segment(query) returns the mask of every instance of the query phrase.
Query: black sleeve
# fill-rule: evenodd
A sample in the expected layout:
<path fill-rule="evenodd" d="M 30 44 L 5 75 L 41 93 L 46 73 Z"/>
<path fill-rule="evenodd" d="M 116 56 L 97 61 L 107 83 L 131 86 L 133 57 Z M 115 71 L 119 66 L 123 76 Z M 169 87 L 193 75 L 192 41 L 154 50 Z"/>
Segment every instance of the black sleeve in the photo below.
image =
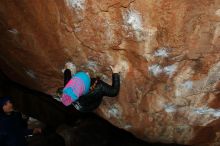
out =
<path fill-rule="evenodd" d="M 103 96 L 106 96 L 113 97 L 118 95 L 120 88 L 120 75 L 117 73 L 113 73 L 112 76 L 112 86 L 111 86 L 106 83 L 102 81 L 102 90 Z"/>
<path fill-rule="evenodd" d="M 64 86 L 68 83 L 72 76 L 71 75 L 71 71 L 69 69 L 65 69 L 64 74 Z"/>

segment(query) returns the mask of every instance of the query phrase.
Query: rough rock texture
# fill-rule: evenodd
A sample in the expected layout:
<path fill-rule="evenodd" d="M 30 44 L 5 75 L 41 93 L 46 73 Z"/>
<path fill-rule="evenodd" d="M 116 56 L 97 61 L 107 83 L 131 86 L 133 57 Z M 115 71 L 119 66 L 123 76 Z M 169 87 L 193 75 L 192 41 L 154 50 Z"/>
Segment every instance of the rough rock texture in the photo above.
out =
<path fill-rule="evenodd" d="M 100 75 L 106 82 L 111 82 L 111 74 L 108 67 L 111 64 L 117 64 L 121 69 L 121 88 L 120 95 L 116 99 L 105 98 L 102 105 L 96 112 L 115 125 L 131 132 L 138 137 L 147 141 L 156 142 L 202 145 L 220 145 L 220 46 L 220 0 L 214 0 L 107 0 L 46 0 L 0 0 L 0 62 L 1 68 L 10 78 L 31 88 L 53 95 L 58 87 L 62 86 L 62 69 L 67 65 L 77 69 L 89 71 L 91 75 Z"/>

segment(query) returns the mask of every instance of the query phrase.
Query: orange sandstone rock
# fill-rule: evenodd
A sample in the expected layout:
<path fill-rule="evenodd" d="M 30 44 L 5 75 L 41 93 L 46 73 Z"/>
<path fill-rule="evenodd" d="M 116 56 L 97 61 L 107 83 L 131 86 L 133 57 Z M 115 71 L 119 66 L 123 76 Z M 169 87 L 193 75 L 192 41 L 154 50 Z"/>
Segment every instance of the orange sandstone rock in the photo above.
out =
<path fill-rule="evenodd" d="M 107 82 L 111 82 L 111 74 L 108 66 L 116 64 L 121 70 L 121 89 L 118 98 L 105 98 L 102 104 L 96 113 L 117 126 L 131 132 L 138 137 L 146 141 L 157 142 L 202 145 L 219 145 L 220 131 L 219 127 L 220 121 L 220 93 L 219 89 L 220 79 L 220 0 L 195 0 L 191 1 L 183 0 L 107 0 L 61 0 L 57 1 L 23 0 L 18 1 L 6 0 L 0 0 L 0 67 L 10 78 L 28 87 L 53 95 L 58 87 L 62 86 L 63 75 L 62 71 L 66 64 L 77 70 L 86 70 L 93 76 L 98 75 Z"/>

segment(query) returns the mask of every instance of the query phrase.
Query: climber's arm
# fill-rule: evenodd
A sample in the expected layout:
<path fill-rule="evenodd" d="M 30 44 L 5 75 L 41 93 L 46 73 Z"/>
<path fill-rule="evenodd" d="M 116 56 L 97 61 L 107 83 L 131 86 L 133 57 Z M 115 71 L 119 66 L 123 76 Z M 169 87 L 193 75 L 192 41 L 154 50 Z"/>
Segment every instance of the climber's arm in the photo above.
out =
<path fill-rule="evenodd" d="M 118 95 L 120 88 L 120 77 L 119 73 L 113 73 L 112 76 L 112 86 L 107 84 L 108 83 L 106 83 L 102 81 L 101 80 L 102 88 L 102 92 L 104 96 L 106 96 L 113 97 Z"/>
<path fill-rule="evenodd" d="M 64 74 L 64 86 L 68 83 L 72 76 L 71 75 L 71 71 L 69 69 L 65 69 Z"/>

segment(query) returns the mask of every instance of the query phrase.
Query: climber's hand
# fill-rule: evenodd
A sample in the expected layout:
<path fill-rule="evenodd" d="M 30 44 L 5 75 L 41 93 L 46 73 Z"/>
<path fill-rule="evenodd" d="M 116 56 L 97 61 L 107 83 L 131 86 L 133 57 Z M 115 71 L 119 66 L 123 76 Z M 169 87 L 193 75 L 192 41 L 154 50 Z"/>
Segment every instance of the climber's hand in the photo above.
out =
<path fill-rule="evenodd" d="M 110 68 L 113 74 L 114 73 L 119 73 L 120 71 L 118 66 L 116 65 L 114 66 L 110 66 Z"/>

